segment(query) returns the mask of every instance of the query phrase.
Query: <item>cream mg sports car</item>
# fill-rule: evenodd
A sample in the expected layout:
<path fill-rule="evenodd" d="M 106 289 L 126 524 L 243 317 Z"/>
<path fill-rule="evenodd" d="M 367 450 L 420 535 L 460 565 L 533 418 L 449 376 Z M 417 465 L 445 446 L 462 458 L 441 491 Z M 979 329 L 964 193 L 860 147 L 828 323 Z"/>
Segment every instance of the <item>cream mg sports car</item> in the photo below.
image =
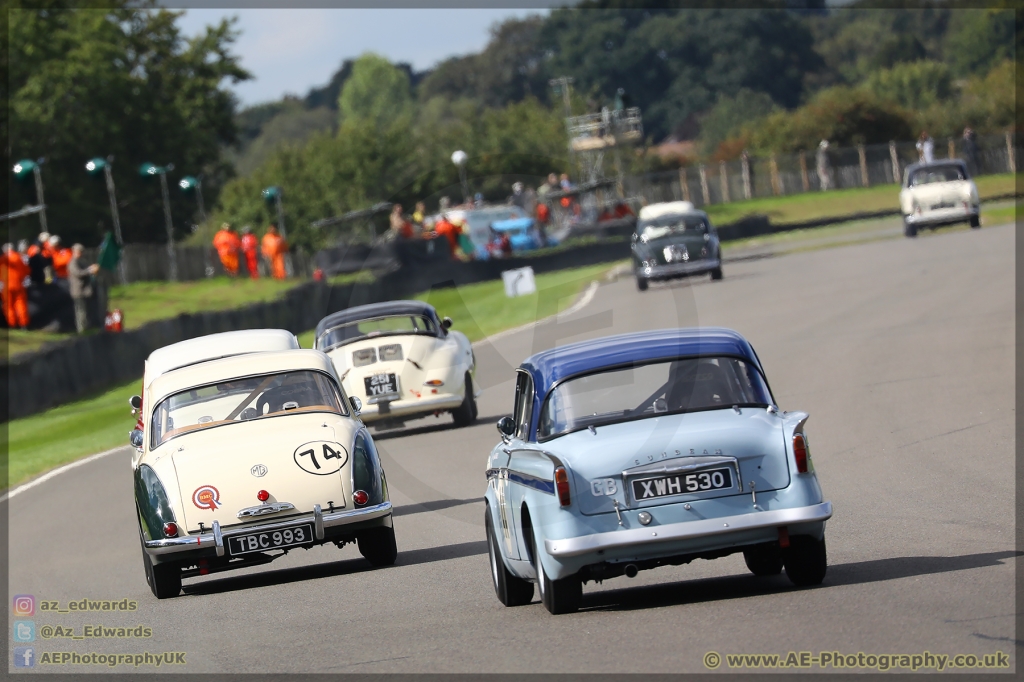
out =
<path fill-rule="evenodd" d="M 141 407 L 144 429 L 131 432 L 135 494 L 146 579 L 157 598 L 177 596 L 184 578 L 267 563 L 294 549 L 329 543 L 357 543 L 360 553 L 377 567 L 394 563 L 397 553 L 386 480 L 372 439 L 358 418 L 359 400 L 346 398 L 330 359 L 316 350 L 257 350 L 261 346 L 292 343 L 265 330 L 263 340 L 233 338 L 249 351 L 221 358 L 225 334 L 187 342 L 187 348 L 168 347 L 152 355 L 147 365 L 146 401 L 133 397 L 133 406 Z M 174 367 L 190 357 L 195 362 Z"/>
<path fill-rule="evenodd" d="M 950 223 L 967 222 L 973 228 L 980 228 L 980 201 L 976 185 L 970 177 L 965 163 L 957 158 L 930 163 L 912 164 L 906 168 L 900 196 L 901 211 L 903 215 L 905 236 L 915 237 L 919 229 L 924 227 L 933 228 Z"/>
<path fill-rule="evenodd" d="M 470 342 L 463 333 L 451 330 L 451 318 L 439 319 L 433 306 L 417 301 L 395 301 L 350 308 L 323 318 L 315 331 L 315 348 L 329 354 L 348 394 L 359 397 L 365 404 L 361 416 L 366 423 L 376 422 L 378 429 L 401 425 L 406 421 L 450 411 L 457 426 L 469 426 L 477 416 L 476 393 L 474 388 L 475 360 Z"/>

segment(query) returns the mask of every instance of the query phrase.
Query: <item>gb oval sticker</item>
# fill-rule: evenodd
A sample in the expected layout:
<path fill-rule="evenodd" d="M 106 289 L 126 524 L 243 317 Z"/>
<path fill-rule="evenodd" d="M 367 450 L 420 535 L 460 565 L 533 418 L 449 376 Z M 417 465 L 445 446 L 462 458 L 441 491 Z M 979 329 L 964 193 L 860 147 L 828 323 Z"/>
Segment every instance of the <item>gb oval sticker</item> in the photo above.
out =
<path fill-rule="evenodd" d="M 341 469 L 347 461 L 348 452 L 340 443 L 328 441 L 313 441 L 297 447 L 293 456 L 296 463 L 299 467 L 308 473 L 316 475 L 329 475 L 335 473 Z"/>

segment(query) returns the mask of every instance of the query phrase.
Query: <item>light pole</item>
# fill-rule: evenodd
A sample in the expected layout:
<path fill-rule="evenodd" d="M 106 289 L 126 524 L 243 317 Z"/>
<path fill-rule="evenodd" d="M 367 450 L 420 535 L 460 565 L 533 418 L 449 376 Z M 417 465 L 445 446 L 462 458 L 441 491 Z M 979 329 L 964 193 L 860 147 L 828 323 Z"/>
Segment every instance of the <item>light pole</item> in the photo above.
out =
<path fill-rule="evenodd" d="M 463 150 L 457 150 L 452 154 L 451 159 L 458 169 L 464 198 L 464 203 L 467 203 L 470 199 L 469 189 L 465 171 L 465 165 L 468 159 L 468 155 Z"/>
<path fill-rule="evenodd" d="M 16 178 L 20 180 L 25 178 L 31 172 L 34 176 L 35 186 L 37 198 L 37 204 L 40 208 L 39 214 L 40 220 L 41 232 L 47 232 L 47 223 L 45 209 L 44 190 L 41 175 L 41 166 L 46 159 L 40 158 L 33 162 L 27 159 L 17 162 L 12 169 Z"/>
<path fill-rule="evenodd" d="M 206 223 L 207 218 L 205 211 L 201 188 L 202 174 L 198 178 L 191 176 L 186 176 L 181 179 L 178 184 L 182 191 L 186 193 L 193 192 L 195 193 L 201 220 Z"/>
<path fill-rule="evenodd" d="M 117 205 L 115 187 L 112 175 L 112 163 L 115 158 L 111 155 L 105 159 L 100 157 L 93 158 L 84 165 L 89 174 L 94 176 L 102 171 L 104 175 L 110 205 L 115 238 L 119 246 L 123 246 L 123 241 L 119 219 L 119 213 Z M 118 264 L 118 272 L 120 284 L 126 284 L 125 262 L 122 255 Z"/>
<path fill-rule="evenodd" d="M 166 231 L 168 240 L 167 245 L 169 268 L 169 281 L 178 281 L 178 272 L 173 237 L 173 229 L 169 201 L 169 196 L 166 178 L 166 173 L 174 168 L 173 164 L 168 164 L 163 168 L 150 163 L 145 163 L 140 166 L 139 173 L 144 177 L 150 177 L 156 175 L 160 177 Z"/>

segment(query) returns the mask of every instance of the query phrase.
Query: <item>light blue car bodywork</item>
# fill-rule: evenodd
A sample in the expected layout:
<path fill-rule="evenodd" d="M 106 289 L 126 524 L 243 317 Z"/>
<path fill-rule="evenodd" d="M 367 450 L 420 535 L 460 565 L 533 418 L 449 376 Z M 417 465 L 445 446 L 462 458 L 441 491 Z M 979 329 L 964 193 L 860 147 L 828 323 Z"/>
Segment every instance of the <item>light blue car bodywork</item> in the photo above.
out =
<path fill-rule="evenodd" d="M 526 360 L 517 371 L 517 395 L 521 390 L 529 400 L 517 400 L 516 433 L 493 448 L 488 461 L 485 500 L 504 565 L 515 577 L 537 580 L 533 561 L 536 547 L 545 572 L 552 581 L 576 575 L 585 581 L 619 576 L 630 563 L 647 569 L 663 563 L 685 563 L 695 558 L 718 558 L 762 543 L 787 542 L 784 538 L 801 535 L 822 539 L 826 520 L 832 516 L 831 503 L 824 500 L 811 462 L 806 473 L 798 473 L 792 444 L 794 433 L 803 431 L 806 412 L 781 412 L 774 406 L 720 409 L 665 415 L 579 430 L 539 443 L 537 437 L 538 413 L 549 391 L 562 380 L 610 367 L 685 357 L 732 355 L 764 371 L 753 349 L 742 336 L 730 330 L 702 328 L 637 333 L 589 341 L 539 353 Z M 685 493 L 643 501 L 633 500 L 629 481 L 636 475 L 705 469 L 711 466 L 728 466 L 739 475 L 732 489 L 702 493 Z M 563 507 L 556 492 L 554 470 L 561 465 L 568 473 L 571 503 Z M 640 523 L 641 511 L 651 515 L 648 526 Z"/>

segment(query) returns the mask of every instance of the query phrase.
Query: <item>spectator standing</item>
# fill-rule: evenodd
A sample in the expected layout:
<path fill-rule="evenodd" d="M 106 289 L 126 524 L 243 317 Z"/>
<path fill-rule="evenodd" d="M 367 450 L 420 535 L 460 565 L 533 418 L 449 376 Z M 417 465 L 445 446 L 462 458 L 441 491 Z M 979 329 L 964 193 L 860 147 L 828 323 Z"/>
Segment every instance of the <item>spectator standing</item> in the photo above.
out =
<path fill-rule="evenodd" d="M 70 292 L 74 304 L 76 328 L 79 334 L 83 332 L 88 328 L 88 299 L 93 295 L 93 277 L 99 270 L 99 264 L 94 264 L 87 266 L 82 263 L 83 246 L 79 243 L 72 246 L 72 258 L 68 265 Z"/>
<path fill-rule="evenodd" d="M 240 245 L 246 261 L 246 265 L 252 279 L 259 279 L 258 262 L 258 242 L 256 236 L 251 232 L 251 227 L 247 225 L 242 227 L 242 235 Z"/>
<path fill-rule="evenodd" d="M 544 247 L 547 242 L 546 232 L 550 221 L 550 210 L 546 203 L 540 202 L 536 206 L 535 223 L 536 237 L 539 247 Z"/>
<path fill-rule="evenodd" d="M 916 147 L 919 153 L 919 158 L 921 162 L 928 163 L 932 163 L 934 159 L 934 141 L 928 134 L 926 131 L 922 131 L 916 144 Z"/>
<path fill-rule="evenodd" d="M 820 189 L 824 191 L 831 189 L 832 185 L 831 180 L 831 172 L 828 154 L 829 142 L 824 138 L 819 144 L 816 154 L 816 167 Z"/>
<path fill-rule="evenodd" d="M 239 252 L 241 248 L 241 241 L 237 233 L 229 223 L 223 223 L 220 230 L 215 235 L 213 241 L 213 245 L 226 272 L 232 277 L 237 276 L 239 265 Z"/>
<path fill-rule="evenodd" d="M 401 204 L 394 204 L 389 218 L 390 224 L 390 229 L 396 238 L 411 239 L 414 235 L 411 223 L 404 218 Z"/>
<path fill-rule="evenodd" d="M 546 195 L 559 189 L 559 183 L 558 176 L 554 173 L 550 173 L 547 179 L 547 181 L 538 188 L 537 193 L 539 200 L 543 201 Z"/>
<path fill-rule="evenodd" d="M 0 262 L 0 267 L 3 271 L 0 283 L 3 287 L 3 303 L 4 313 L 9 328 L 27 328 L 29 323 L 28 304 L 27 292 L 25 288 L 25 281 L 30 273 L 27 262 L 23 257 L 9 242 L 3 245 L 3 258 Z"/>
<path fill-rule="evenodd" d="M 412 215 L 412 220 L 414 231 L 418 234 L 422 233 L 426 215 L 426 208 L 424 202 L 420 201 L 415 204 L 415 209 Z"/>
<path fill-rule="evenodd" d="M 61 238 L 57 235 L 52 235 L 49 239 L 49 244 L 53 266 L 54 274 L 57 279 L 66 281 L 68 277 L 68 265 L 72 258 L 72 250 L 67 248 L 61 247 Z"/>
<path fill-rule="evenodd" d="M 32 285 L 40 287 L 53 281 L 53 261 L 49 243 L 50 233 L 43 232 L 38 235 L 37 241 L 30 246 L 27 251 L 30 274 Z"/>
<path fill-rule="evenodd" d="M 978 172 L 978 150 L 975 130 L 969 127 L 965 127 L 963 133 L 963 152 L 970 174 L 974 177 Z"/>
<path fill-rule="evenodd" d="M 264 256 L 271 264 L 271 268 L 272 276 L 277 279 L 286 279 L 285 255 L 288 250 L 287 242 L 278 233 L 278 229 L 276 223 L 271 223 L 267 229 L 267 231 L 262 240 L 261 245 L 262 252 Z"/>
<path fill-rule="evenodd" d="M 458 237 L 459 231 L 449 218 L 448 214 L 445 214 L 435 222 L 434 233 L 439 237 L 443 237 L 447 242 L 450 254 L 454 259 L 456 250 L 458 247 Z"/>
<path fill-rule="evenodd" d="M 559 184 L 561 190 L 567 192 L 571 190 L 573 186 L 567 173 L 562 173 L 560 177 Z"/>

